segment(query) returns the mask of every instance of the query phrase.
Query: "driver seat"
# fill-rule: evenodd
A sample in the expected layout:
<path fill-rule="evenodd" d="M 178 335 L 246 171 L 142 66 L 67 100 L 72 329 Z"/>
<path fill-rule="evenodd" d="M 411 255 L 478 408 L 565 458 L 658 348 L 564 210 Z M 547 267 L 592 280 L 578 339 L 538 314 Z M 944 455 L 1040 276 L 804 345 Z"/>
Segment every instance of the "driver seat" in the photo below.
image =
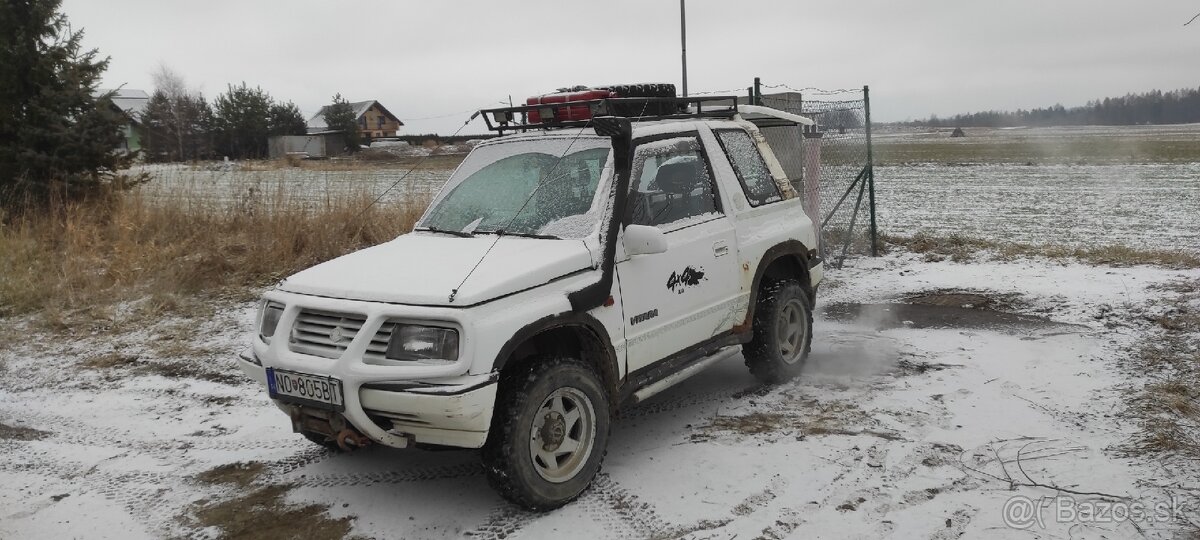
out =
<path fill-rule="evenodd" d="M 660 166 L 656 174 L 654 182 L 667 196 L 666 204 L 653 220 L 655 225 L 668 223 L 714 210 L 711 203 L 711 191 L 707 179 L 707 174 L 702 173 L 700 159 L 673 160 Z M 706 200 L 710 202 L 706 205 Z"/>

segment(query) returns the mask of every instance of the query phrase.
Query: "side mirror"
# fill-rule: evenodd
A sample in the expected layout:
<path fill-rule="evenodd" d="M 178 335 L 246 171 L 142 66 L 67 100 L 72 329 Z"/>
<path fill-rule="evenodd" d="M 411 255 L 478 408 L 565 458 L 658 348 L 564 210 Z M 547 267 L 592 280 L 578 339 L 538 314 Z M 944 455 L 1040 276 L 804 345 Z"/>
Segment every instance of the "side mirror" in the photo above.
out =
<path fill-rule="evenodd" d="M 631 256 L 638 255 L 664 253 L 668 248 L 668 243 L 663 232 L 656 227 L 641 225 L 627 225 L 625 229 L 623 242 L 626 253 Z"/>

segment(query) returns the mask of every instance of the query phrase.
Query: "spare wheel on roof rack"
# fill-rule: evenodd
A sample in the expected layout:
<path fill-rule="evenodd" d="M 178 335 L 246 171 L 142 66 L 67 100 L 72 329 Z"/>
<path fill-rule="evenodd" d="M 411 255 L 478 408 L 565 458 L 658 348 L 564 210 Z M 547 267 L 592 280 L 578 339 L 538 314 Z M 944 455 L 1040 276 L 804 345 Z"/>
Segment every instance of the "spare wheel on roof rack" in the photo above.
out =
<path fill-rule="evenodd" d="M 642 83 L 640 84 L 621 84 L 601 86 L 597 88 L 605 89 L 613 93 L 614 97 L 631 98 L 639 97 L 654 98 L 671 98 L 676 97 L 676 88 L 674 84 L 668 83 Z M 614 105 L 612 113 L 617 116 L 653 116 L 674 114 L 679 112 L 676 104 L 646 102 L 648 103 Z"/>

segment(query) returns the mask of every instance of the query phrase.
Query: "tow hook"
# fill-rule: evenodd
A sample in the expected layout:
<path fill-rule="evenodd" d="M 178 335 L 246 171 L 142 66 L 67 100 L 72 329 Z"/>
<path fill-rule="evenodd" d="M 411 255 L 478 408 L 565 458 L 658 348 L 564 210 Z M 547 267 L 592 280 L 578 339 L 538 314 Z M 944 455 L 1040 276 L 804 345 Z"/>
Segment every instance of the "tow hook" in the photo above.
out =
<path fill-rule="evenodd" d="M 371 445 L 371 440 L 361 433 L 356 430 L 347 428 L 340 431 L 335 438 L 338 447 L 347 452 L 348 452 Z"/>

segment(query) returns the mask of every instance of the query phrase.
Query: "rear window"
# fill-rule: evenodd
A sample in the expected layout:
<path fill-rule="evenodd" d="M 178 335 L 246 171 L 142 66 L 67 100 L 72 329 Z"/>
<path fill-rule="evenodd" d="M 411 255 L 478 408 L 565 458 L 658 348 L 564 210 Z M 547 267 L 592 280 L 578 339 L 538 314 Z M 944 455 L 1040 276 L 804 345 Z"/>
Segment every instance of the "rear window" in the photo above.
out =
<path fill-rule="evenodd" d="M 744 130 L 717 130 L 716 135 L 738 177 L 744 193 L 751 205 L 756 207 L 765 204 L 782 200 L 782 196 L 755 143 Z"/>

